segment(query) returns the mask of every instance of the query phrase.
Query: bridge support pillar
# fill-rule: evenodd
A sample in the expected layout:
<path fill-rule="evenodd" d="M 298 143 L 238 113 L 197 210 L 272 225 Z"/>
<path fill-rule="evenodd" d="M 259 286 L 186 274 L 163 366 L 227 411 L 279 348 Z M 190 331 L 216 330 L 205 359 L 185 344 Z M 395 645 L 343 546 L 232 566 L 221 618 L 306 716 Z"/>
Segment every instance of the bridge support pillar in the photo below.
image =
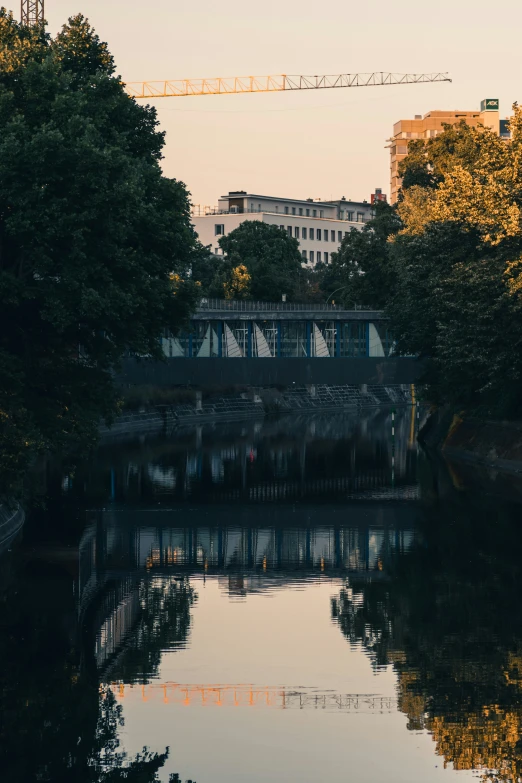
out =
<path fill-rule="evenodd" d="M 195 392 L 196 396 L 195 403 L 196 410 L 202 410 L 202 391 L 199 390 Z"/>
<path fill-rule="evenodd" d="M 307 389 L 311 397 L 314 398 L 317 396 L 317 389 L 315 384 L 311 385 L 307 385 Z"/>

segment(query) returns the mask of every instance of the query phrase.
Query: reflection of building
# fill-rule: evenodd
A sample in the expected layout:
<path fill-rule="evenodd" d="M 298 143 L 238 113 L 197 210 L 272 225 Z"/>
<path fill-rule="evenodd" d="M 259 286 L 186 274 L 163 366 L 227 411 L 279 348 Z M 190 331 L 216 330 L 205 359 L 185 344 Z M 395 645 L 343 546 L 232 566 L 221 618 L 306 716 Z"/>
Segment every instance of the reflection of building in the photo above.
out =
<path fill-rule="evenodd" d="M 491 129 L 502 137 L 509 138 L 508 121 L 499 119 L 499 99 L 487 99 L 482 101 L 480 111 L 431 111 L 423 116 L 417 115 L 412 119 L 402 119 L 394 124 L 390 147 L 391 204 L 396 203 L 401 183 L 398 173 L 399 163 L 408 155 L 408 142 L 417 139 L 427 139 L 432 138 L 442 132 L 444 124 L 454 125 L 462 121 L 474 128 L 480 124 Z"/>

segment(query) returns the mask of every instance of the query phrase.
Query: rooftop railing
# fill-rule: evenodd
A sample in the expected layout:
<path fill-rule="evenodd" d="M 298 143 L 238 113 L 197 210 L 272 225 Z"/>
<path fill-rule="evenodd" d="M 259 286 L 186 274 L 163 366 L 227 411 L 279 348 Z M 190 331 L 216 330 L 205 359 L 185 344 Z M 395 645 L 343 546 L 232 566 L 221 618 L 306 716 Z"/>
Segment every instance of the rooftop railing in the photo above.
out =
<path fill-rule="evenodd" d="M 333 304 L 313 303 L 271 302 L 259 302 L 247 300 L 225 300 L 210 298 L 203 298 L 200 302 L 198 309 L 199 312 L 211 311 L 258 312 L 272 312 L 276 311 L 287 312 L 331 311 L 335 312 L 344 311 L 367 311 L 376 312 L 375 308 L 363 305 L 355 304 L 350 308 L 340 305 Z"/>
<path fill-rule="evenodd" d="M 217 208 L 205 208 L 205 212 L 197 208 L 193 208 L 191 213 L 192 217 L 214 216 L 248 214 L 272 214 L 282 218 L 290 217 L 297 218 L 303 218 L 319 220 L 334 220 L 342 222 L 357 223 L 364 223 L 369 222 L 372 218 L 365 216 L 359 220 L 349 220 L 346 218 L 338 218 L 337 214 L 320 216 L 304 215 L 299 215 L 281 212 L 276 212 L 275 210 L 267 209 L 257 210 L 238 208 L 234 210 L 221 210 Z M 328 209 L 331 210 L 330 206 Z"/>

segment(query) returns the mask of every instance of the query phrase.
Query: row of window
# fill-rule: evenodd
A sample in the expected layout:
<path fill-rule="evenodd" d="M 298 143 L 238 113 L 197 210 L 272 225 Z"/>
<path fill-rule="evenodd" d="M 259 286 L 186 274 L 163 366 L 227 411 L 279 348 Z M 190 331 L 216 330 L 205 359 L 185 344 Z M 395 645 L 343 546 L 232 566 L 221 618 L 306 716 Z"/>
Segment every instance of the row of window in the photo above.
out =
<path fill-rule="evenodd" d="M 328 242 L 329 241 L 336 242 L 336 232 L 337 234 L 337 242 L 341 242 L 343 238 L 343 233 L 345 237 L 349 234 L 347 232 L 324 229 L 318 229 L 294 226 L 296 227 L 288 226 L 287 225 L 286 230 L 289 236 L 296 239 L 322 241 Z M 280 229 L 284 231 L 286 226 L 280 224 Z"/>
<path fill-rule="evenodd" d="M 317 228 L 297 227 L 288 226 L 287 231 L 290 236 L 295 236 L 296 239 L 307 239 L 321 241 L 329 241 L 336 242 L 336 234 L 335 230 L 323 229 Z M 215 224 L 215 236 L 221 236 L 225 235 L 225 228 L 224 224 Z M 364 217 L 363 213 L 357 213 L 357 222 L 364 222 Z M 337 241 L 342 242 L 343 231 L 337 231 Z M 285 225 L 280 225 L 281 230 L 285 230 Z M 353 216 L 353 213 L 346 213 L 349 214 Z M 350 216 L 349 220 L 353 219 Z M 347 232 L 344 233 L 345 237 Z"/>
<path fill-rule="evenodd" d="M 300 208 L 284 206 L 284 214 L 289 214 L 317 218 L 324 218 L 324 210 L 320 209 Z M 354 211 L 344 210 L 340 210 L 340 219 L 350 222 L 364 222 L 364 213 L 360 212 L 354 213 Z M 262 211 L 262 205 L 258 204 L 257 209 L 258 213 Z M 279 213 L 279 205 L 275 205 L 275 212 Z M 255 211 L 253 202 L 251 204 L 251 212 Z M 330 217 L 334 217 L 331 214 Z"/>
<path fill-rule="evenodd" d="M 320 209 L 321 210 L 306 208 L 301 208 L 291 207 L 291 213 L 289 207 L 285 205 L 284 210 L 284 214 L 289 214 L 303 216 L 324 218 L 324 210 Z M 279 205 L 275 205 L 275 212 L 279 212 Z M 261 204 L 258 204 L 258 212 L 262 211 Z M 251 203 L 251 211 L 255 211 L 254 208 L 254 203 Z"/>
<path fill-rule="evenodd" d="M 312 251 L 302 250 L 302 258 L 307 264 L 309 260 L 309 263 L 314 264 L 316 260 L 318 264 L 324 261 L 325 265 L 329 263 L 329 252 Z"/>

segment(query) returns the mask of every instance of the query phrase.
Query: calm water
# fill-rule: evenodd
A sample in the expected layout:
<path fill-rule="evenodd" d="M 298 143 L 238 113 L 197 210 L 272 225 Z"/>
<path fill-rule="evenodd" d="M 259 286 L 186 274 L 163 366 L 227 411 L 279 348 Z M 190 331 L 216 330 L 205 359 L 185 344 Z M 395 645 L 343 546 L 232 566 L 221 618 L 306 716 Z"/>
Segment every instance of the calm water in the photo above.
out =
<path fill-rule="evenodd" d="M 416 449 L 416 422 L 409 409 L 398 412 L 393 439 L 389 412 L 258 422 L 183 430 L 168 438 L 144 438 L 108 445 L 72 474 L 55 468 L 38 477 L 40 493 L 47 493 L 47 506 L 34 513 L 19 544 L 0 559 L 0 686 L 1 699 L 0 769 L 2 781 L 115 781 L 190 780 L 199 783 L 299 783 L 463 781 L 481 778 L 514 782 L 522 772 L 522 507 L 494 496 L 500 479 L 433 464 Z"/>

